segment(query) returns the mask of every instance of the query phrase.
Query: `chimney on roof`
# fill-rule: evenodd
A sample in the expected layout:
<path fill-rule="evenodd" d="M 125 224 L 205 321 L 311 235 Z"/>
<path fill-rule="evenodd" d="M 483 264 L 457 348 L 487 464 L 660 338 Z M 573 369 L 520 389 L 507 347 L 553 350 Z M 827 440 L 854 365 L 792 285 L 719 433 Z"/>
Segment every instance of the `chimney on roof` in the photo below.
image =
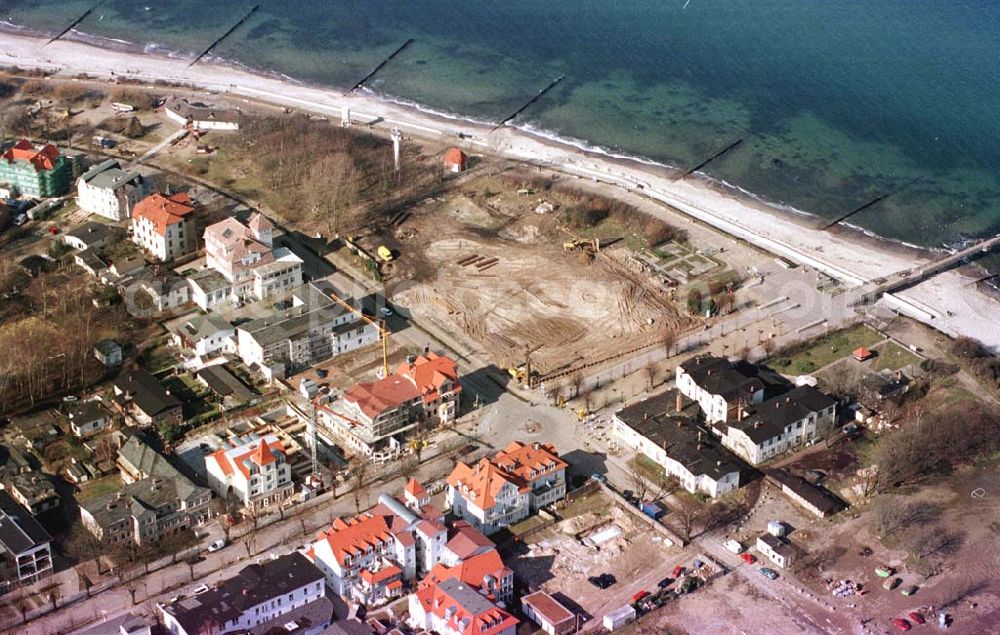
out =
<path fill-rule="evenodd" d="M 902 370 L 897 370 L 896 375 L 896 377 L 897 381 L 901 381 L 903 377 L 903 375 Z"/>
<path fill-rule="evenodd" d="M 700 443 L 702 440 L 702 431 L 700 430 L 698 430 L 697 437 L 698 442 Z"/>
<path fill-rule="evenodd" d="M 677 392 L 675 402 L 676 413 L 680 413 L 682 410 L 683 403 L 682 400 L 682 395 L 678 390 Z"/>
<path fill-rule="evenodd" d="M 754 428 L 756 429 L 760 428 L 761 424 L 761 423 L 759 420 L 754 423 Z"/>
<path fill-rule="evenodd" d="M 703 447 L 703 444 L 699 442 L 696 446 L 696 449 L 700 451 Z"/>
<path fill-rule="evenodd" d="M 647 421 L 649 417 L 649 416 L 648 412 L 644 412 L 646 413 L 643 413 L 643 421 Z"/>
<path fill-rule="evenodd" d="M 537 441 L 533 443 L 533 449 L 536 450 L 540 450 L 541 446 L 541 444 Z"/>

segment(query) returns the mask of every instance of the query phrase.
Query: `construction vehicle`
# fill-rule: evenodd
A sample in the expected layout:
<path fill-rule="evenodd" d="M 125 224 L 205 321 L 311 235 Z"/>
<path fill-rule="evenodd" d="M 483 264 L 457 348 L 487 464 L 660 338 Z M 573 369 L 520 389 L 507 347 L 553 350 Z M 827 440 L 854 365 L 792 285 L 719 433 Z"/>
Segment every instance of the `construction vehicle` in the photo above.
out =
<path fill-rule="evenodd" d="M 383 262 L 390 262 L 394 259 L 392 251 L 388 247 L 384 245 L 380 245 L 377 249 L 377 253 Z"/>
<path fill-rule="evenodd" d="M 525 346 L 525 350 L 524 363 L 519 365 L 513 366 L 508 369 L 508 372 L 513 379 L 526 386 L 531 386 L 531 380 L 537 377 L 538 373 L 532 369 L 530 358 L 531 354 L 538 350 L 543 345 L 537 345 L 533 347 Z"/>
<path fill-rule="evenodd" d="M 570 252 L 578 249 L 582 249 L 591 254 L 596 254 L 600 252 L 600 239 L 595 237 L 588 239 L 575 238 L 570 241 L 563 242 L 563 246 L 564 252 Z"/>
<path fill-rule="evenodd" d="M 529 372 L 527 366 L 523 364 L 508 369 L 508 372 L 513 379 L 522 384 L 528 384 Z M 537 376 L 537 372 L 531 371 L 531 375 Z"/>

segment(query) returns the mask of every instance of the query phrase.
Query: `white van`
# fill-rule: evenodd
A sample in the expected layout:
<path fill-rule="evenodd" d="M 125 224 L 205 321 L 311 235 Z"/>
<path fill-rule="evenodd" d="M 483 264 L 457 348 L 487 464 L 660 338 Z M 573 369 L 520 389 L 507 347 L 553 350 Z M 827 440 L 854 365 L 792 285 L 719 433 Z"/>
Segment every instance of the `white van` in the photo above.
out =
<path fill-rule="evenodd" d="M 733 539 L 725 540 L 724 547 L 733 553 L 738 554 L 743 553 L 744 549 L 743 545 L 739 542 Z"/>

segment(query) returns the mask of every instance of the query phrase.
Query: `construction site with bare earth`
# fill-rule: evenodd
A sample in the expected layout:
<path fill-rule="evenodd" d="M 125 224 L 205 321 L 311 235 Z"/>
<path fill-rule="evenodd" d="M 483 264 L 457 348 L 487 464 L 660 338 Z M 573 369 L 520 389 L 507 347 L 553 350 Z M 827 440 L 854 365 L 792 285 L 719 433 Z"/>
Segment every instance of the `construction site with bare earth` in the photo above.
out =
<path fill-rule="evenodd" d="M 427 198 L 392 220 L 387 230 L 370 237 L 399 255 L 384 270 L 387 296 L 421 322 L 435 324 L 447 332 L 464 334 L 468 344 L 523 381 L 529 375 L 531 384 L 567 377 L 576 372 L 675 338 L 698 323 L 676 300 L 670 287 L 653 284 L 635 265 L 633 245 L 643 238 L 643 228 L 620 222 L 616 216 L 597 213 L 582 223 L 572 223 L 581 205 L 595 206 L 595 201 L 578 202 L 570 191 L 544 190 L 519 182 L 515 176 L 494 177 L 480 175 L 438 196 Z"/>

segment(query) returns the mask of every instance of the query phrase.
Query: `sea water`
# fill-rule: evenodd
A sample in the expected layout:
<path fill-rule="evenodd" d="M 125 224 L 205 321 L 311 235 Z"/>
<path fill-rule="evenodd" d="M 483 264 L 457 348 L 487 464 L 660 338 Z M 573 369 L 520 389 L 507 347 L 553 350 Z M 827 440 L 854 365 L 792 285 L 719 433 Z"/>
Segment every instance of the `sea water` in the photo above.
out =
<path fill-rule="evenodd" d="M 482 120 L 499 121 L 516 110 L 558 75 L 567 78 L 511 123 L 525 129 L 687 169 L 692 168 L 740 138 L 744 142 L 703 169 L 706 174 L 783 205 L 834 220 L 882 195 L 882 201 L 850 217 L 847 222 L 888 238 L 928 246 L 1000 231 L 1000 3 L 988 0 L 544 0 L 260 0 L 260 10 L 212 52 L 215 57 L 311 83 L 344 88 L 355 83 L 409 37 L 416 42 L 369 81 L 365 87 L 385 97 Z M 93 11 L 69 36 L 120 39 L 139 49 L 194 56 L 245 14 L 259 0 L 110 0 Z M 91 0 L 0 0 L 0 20 L 52 33 L 61 30 L 94 4 Z"/>

